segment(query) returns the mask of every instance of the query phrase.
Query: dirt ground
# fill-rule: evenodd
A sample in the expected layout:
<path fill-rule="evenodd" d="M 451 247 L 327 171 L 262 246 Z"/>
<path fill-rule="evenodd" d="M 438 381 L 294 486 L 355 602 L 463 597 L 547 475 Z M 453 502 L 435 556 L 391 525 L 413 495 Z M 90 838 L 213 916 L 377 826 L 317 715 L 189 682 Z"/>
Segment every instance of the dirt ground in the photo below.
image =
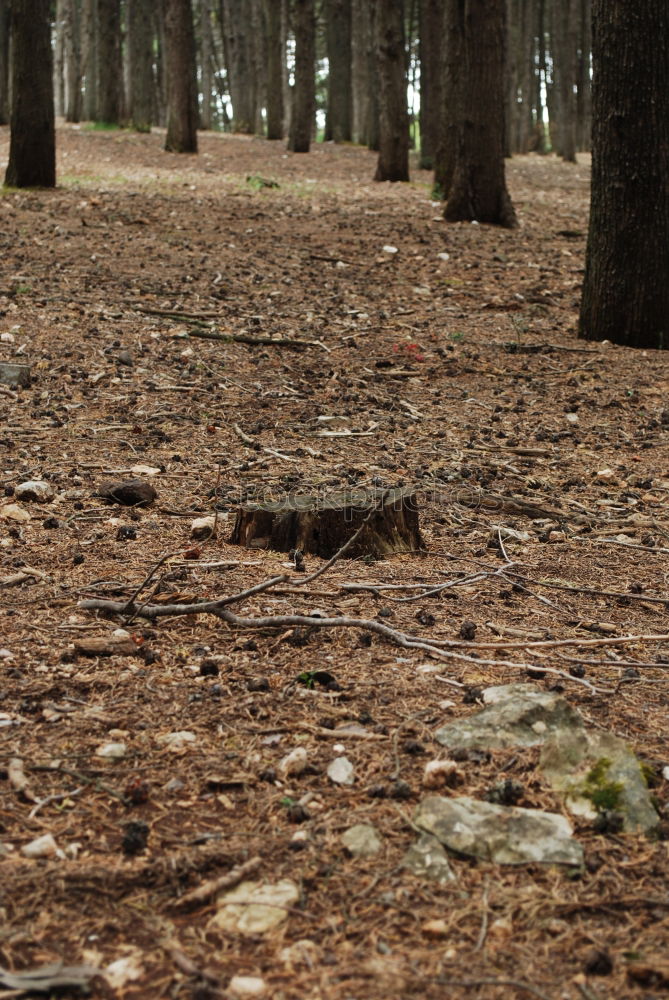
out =
<path fill-rule="evenodd" d="M 94 996 L 209 998 L 224 996 L 234 975 L 260 977 L 274 1000 L 380 1000 L 384 998 L 655 998 L 669 995 L 666 819 L 669 500 L 669 355 L 577 341 L 575 333 L 586 231 L 588 167 L 530 155 L 508 163 L 508 181 L 521 224 L 517 231 L 445 223 L 430 196 L 430 176 L 415 169 L 410 185 L 373 184 L 374 154 L 356 147 L 320 145 L 307 156 L 287 154 L 281 142 L 203 134 L 198 157 L 163 153 L 162 135 L 58 128 L 59 187 L 53 191 L 4 191 L 0 199 L 0 360 L 31 364 L 32 384 L 20 390 L 0 388 L 0 648 L 0 966 L 16 971 L 58 960 L 112 967 L 108 983 L 93 981 Z M 662 819 L 659 839 L 595 831 L 587 821 L 571 819 L 587 859 L 583 871 L 536 865 L 506 867 L 454 856 L 455 882 L 439 887 L 402 869 L 427 761 L 448 755 L 433 739 L 441 724 L 478 710 L 485 686 L 529 679 L 559 689 L 590 724 L 621 735 L 647 764 Z M 237 506 L 245 499 L 359 486 L 417 484 L 425 550 L 380 561 L 342 559 L 305 586 L 283 553 L 228 544 Z M 183 603 L 234 595 L 285 572 L 290 579 L 233 605 L 246 618 L 313 613 L 373 620 L 421 639 L 458 640 L 474 622 L 475 638 L 452 649 L 469 659 L 438 659 L 359 628 L 233 627 L 210 615 L 173 615 L 146 621 L 82 609 L 84 599 L 143 600 Z M 254 858 L 258 881 L 295 880 L 300 895 L 273 933 L 246 937 L 216 926 L 217 897 L 182 905 L 184 894 Z M 505 776 L 523 782 L 522 806 L 560 812 L 563 806 L 537 771 L 537 750 L 504 750 L 463 760 L 464 794 L 478 798 Z M 157 501 L 138 510 L 106 504 L 95 493 L 139 465 L 153 467 Z M 347 856 L 340 835 L 355 823 L 373 823 L 383 841 L 379 854 L 363 860 Z M 86 657 L 73 643 L 106 638 L 123 625 L 131 634 L 131 654 Z M 56 493 L 50 502 L 19 501 L 13 491 L 26 480 L 46 480 Z M 191 520 L 213 512 L 218 507 L 218 538 L 196 545 L 190 537 Z M 353 786 L 337 785 L 326 776 L 329 763 L 343 753 L 356 768 Z M 21 848 L 51 833 L 59 854 L 32 859 Z M 280 762 L 297 747 L 307 752 L 303 773 L 283 774 Z M 117 760 L 98 755 L 110 743 L 126 744 Z M 414 590 L 352 590 L 348 584 L 375 584 Z M 456 583 L 431 597 L 415 586 Z M 7 160 L 8 130 L 1 129 L 0 169 Z M 11 504 L 31 516 L 20 522 L 6 515 Z M 302 349 L 261 339 L 310 341 Z M 8 764 L 23 761 L 24 788 Z M 228 340 L 187 336 L 214 330 Z M 307 555 L 307 574 L 321 562 Z"/>

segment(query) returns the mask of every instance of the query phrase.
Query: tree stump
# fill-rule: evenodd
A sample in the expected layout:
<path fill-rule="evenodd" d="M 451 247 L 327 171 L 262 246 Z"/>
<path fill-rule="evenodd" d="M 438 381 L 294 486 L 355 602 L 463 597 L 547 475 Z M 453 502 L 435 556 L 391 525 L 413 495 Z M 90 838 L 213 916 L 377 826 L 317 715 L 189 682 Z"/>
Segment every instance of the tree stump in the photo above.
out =
<path fill-rule="evenodd" d="M 238 511 L 230 543 L 254 548 L 266 548 L 285 552 L 295 549 L 327 559 L 334 555 L 352 536 L 372 510 L 376 509 L 354 543 L 344 554 L 348 558 L 369 555 L 377 558 L 424 549 L 419 529 L 418 511 L 414 486 L 388 490 L 378 489 L 345 491 L 324 495 L 290 495 L 280 501 L 245 505 Z"/>

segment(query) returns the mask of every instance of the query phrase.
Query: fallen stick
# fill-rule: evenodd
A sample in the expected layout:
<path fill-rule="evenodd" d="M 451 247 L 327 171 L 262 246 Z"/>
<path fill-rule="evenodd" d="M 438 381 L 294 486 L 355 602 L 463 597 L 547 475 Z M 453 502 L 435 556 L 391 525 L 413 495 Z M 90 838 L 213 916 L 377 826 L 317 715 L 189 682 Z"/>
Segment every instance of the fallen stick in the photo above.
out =
<path fill-rule="evenodd" d="M 173 903 L 174 907 L 180 909 L 205 903 L 221 890 L 228 889 L 238 884 L 242 879 L 256 871 L 262 865 L 262 860 L 258 855 L 220 876 L 207 881 L 178 899 Z"/>

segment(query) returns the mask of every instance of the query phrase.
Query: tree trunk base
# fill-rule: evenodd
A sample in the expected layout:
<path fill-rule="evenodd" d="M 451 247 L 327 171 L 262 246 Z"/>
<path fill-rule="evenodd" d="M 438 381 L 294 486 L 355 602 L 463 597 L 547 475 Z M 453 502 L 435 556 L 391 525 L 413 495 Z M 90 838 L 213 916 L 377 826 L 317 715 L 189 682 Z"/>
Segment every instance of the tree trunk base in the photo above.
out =
<path fill-rule="evenodd" d="M 345 553 L 347 558 L 369 555 L 378 559 L 392 554 L 424 551 L 424 545 L 420 535 L 415 489 L 405 487 L 388 490 L 376 489 L 334 493 L 321 497 L 310 495 L 292 495 L 278 502 L 245 505 L 238 511 L 230 543 L 253 548 L 265 548 L 285 552 L 295 549 L 327 559 L 334 555 L 351 537 L 374 508 L 378 508 L 371 516 L 354 543 Z"/>

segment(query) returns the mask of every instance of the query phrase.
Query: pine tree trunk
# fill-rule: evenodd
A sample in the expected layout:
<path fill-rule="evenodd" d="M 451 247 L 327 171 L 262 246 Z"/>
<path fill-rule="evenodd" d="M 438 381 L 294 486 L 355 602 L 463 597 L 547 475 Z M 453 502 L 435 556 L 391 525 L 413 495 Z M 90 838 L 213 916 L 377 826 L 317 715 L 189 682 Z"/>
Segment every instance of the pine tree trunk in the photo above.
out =
<path fill-rule="evenodd" d="M 63 12 L 63 27 L 65 70 L 65 117 L 68 122 L 76 123 L 80 121 L 82 108 L 81 93 L 81 56 L 79 10 L 76 0 L 65 0 Z"/>
<path fill-rule="evenodd" d="M 167 132 L 165 144 L 166 151 L 181 153 L 197 153 L 197 100 L 194 33 L 190 0 L 167 0 L 165 27 L 165 55 L 167 86 Z"/>
<path fill-rule="evenodd" d="M 254 62 L 253 15 L 253 7 L 252 0 L 225 0 L 226 63 L 228 74 L 229 90 L 233 113 L 233 128 L 236 133 L 253 134 L 255 129 L 257 105 L 257 81 Z"/>
<path fill-rule="evenodd" d="M 212 73 L 213 55 L 212 18 L 211 0 L 199 0 L 199 55 L 201 99 L 199 117 L 200 128 L 204 130 L 210 130 L 212 126 L 212 109 L 213 77 Z"/>
<path fill-rule="evenodd" d="M 459 96 L 459 82 L 464 55 L 463 50 L 463 35 L 458 29 L 458 9 L 456 4 L 445 2 L 443 13 L 441 82 L 442 86 L 442 96 L 438 127 L 434 182 L 435 193 L 443 200 L 447 198 L 451 188 L 455 166 L 455 155 L 457 144 L 457 134 L 458 118 L 456 112 Z"/>
<path fill-rule="evenodd" d="M 669 6 L 662 0 L 593 0 L 593 117 L 591 206 L 579 334 L 582 339 L 613 342 L 633 347 L 669 349 L 669 117 L 669 47 L 659 41 L 669 38 Z"/>
<path fill-rule="evenodd" d="M 9 35 L 10 31 L 9 10 L 9 0 L 0 0 L 0 125 L 7 124 L 9 120 L 9 85 L 10 75 L 9 52 Z"/>
<path fill-rule="evenodd" d="M 368 0 L 368 11 L 369 15 L 368 26 L 369 32 L 367 41 L 368 65 L 368 91 L 367 114 L 367 145 L 370 150 L 378 151 L 380 147 L 380 120 L 379 87 L 379 71 L 376 44 L 376 28 L 378 13 L 375 0 Z"/>
<path fill-rule="evenodd" d="M 97 55 L 97 107 L 96 120 L 103 123 L 119 124 L 121 119 L 122 99 L 122 70 L 120 36 L 120 5 L 118 0 L 97 0 L 98 8 Z"/>
<path fill-rule="evenodd" d="M 64 72 L 65 68 L 63 24 L 64 18 L 64 0 L 57 0 L 55 14 L 55 24 L 53 52 L 54 90 L 55 113 L 58 117 L 64 115 L 65 100 L 65 81 Z"/>
<path fill-rule="evenodd" d="M 55 132 L 50 13 L 50 0 L 23 0 L 11 6 L 12 92 L 11 127 L 9 159 L 4 185 L 15 187 L 54 187 L 56 182 L 55 161 Z"/>
<path fill-rule="evenodd" d="M 407 104 L 406 57 L 404 42 L 404 0 L 378 0 L 376 12 L 376 43 L 379 95 L 379 154 L 374 181 L 409 181 L 409 126 Z"/>
<path fill-rule="evenodd" d="M 295 68 L 290 130 L 288 148 L 295 153 L 309 153 L 313 125 L 315 106 L 315 19 L 314 0 L 295 0 L 294 11 L 295 57 Z"/>
<path fill-rule="evenodd" d="M 419 13 L 420 100 L 420 168 L 429 170 L 434 168 L 439 131 L 439 123 L 442 99 L 442 52 L 443 30 L 443 0 L 420 0 Z"/>
<path fill-rule="evenodd" d="M 98 7 L 97 0 L 82 0 L 82 60 L 84 80 L 84 105 L 83 112 L 86 120 L 93 121 L 97 120 L 97 93 L 98 39 L 97 35 L 98 13 Z"/>
<path fill-rule="evenodd" d="M 577 47 L 576 38 L 576 0 L 553 0 L 554 58 L 554 70 L 558 92 L 559 140 L 559 153 L 566 162 L 576 162 L 576 99 L 575 95 Z"/>
<path fill-rule="evenodd" d="M 265 43 L 267 58 L 267 138 L 271 140 L 281 140 L 284 136 L 283 76 L 283 49 L 281 25 L 281 4 L 274 0 L 264 0 L 263 7 Z"/>
<path fill-rule="evenodd" d="M 149 132 L 153 119 L 153 93 L 154 89 L 153 68 L 153 31 L 151 5 L 151 0 L 127 0 L 127 29 L 129 74 L 129 115 L 132 126 L 137 132 Z"/>
<path fill-rule="evenodd" d="M 579 0 L 580 12 L 577 82 L 576 112 L 577 122 L 577 148 L 582 151 L 589 151 L 592 125 L 591 108 L 591 48 L 592 44 L 591 21 L 591 0 Z"/>
<path fill-rule="evenodd" d="M 462 46 L 463 61 L 454 87 L 455 97 L 456 132 L 453 177 L 444 214 L 447 221 L 476 221 L 510 227 L 516 226 L 515 213 L 506 187 L 504 161 L 504 52 L 506 0 L 448 0 L 449 6 L 456 7 L 450 27 L 456 32 L 455 45 Z"/>
<path fill-rule="evenodd" d="M 156 40 L 156 66 L 154 92 L 154 107 L 152 118 L 158 125 L 165 127 L 167 123 L 167 93 L 168 89 L 166 59 L 166 6 L 164 2 L 155 3 L 153 14 L 154 35 Z"/>
<path fill-rule="evenodd" d="M 325 136 L 325 141 L 344 142 L 352 139 L 352 15 L 351 0 L 325 0 L 325 20 L 327 53 L 329 66 Z"/>

